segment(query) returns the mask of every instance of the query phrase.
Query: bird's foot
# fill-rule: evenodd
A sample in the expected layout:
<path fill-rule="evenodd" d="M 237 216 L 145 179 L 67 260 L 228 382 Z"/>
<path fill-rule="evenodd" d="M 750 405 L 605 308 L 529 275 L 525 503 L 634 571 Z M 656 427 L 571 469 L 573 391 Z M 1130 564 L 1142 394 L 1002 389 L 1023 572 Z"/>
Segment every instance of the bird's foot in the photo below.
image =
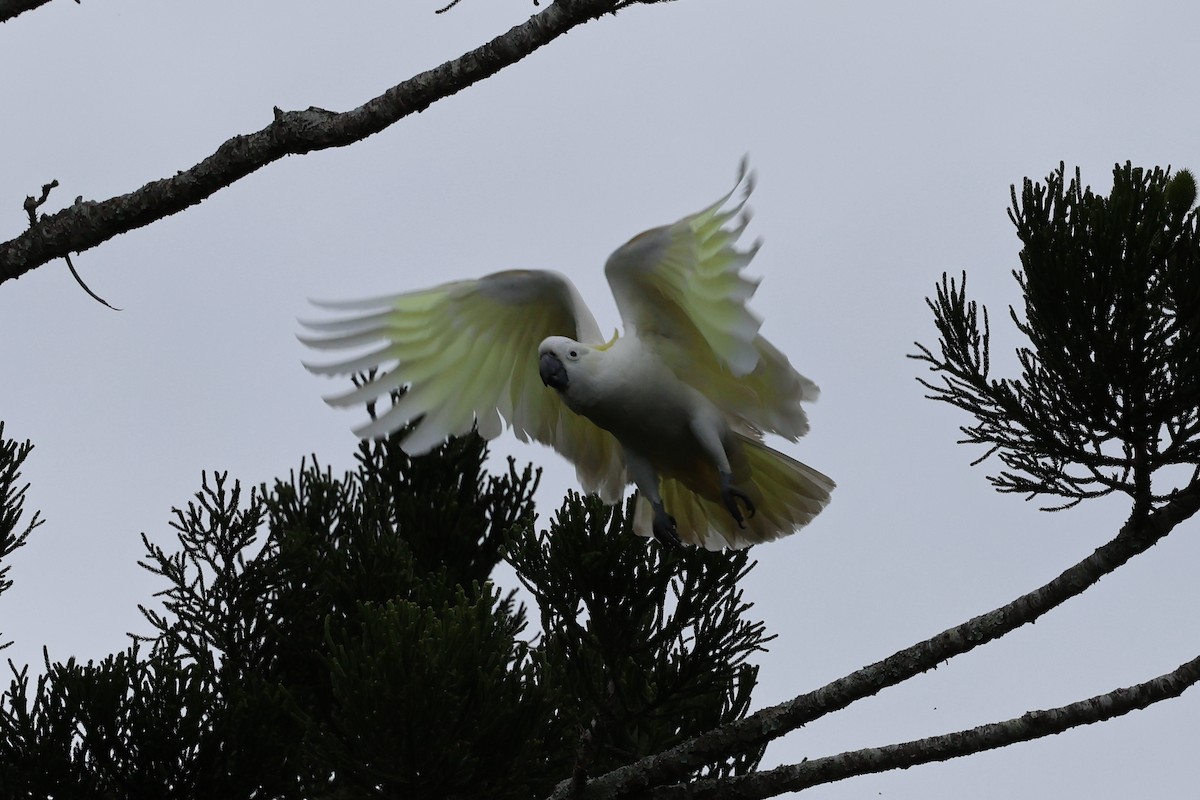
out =
<path fill-rule="evenodd" d="M 750 497 L 744 492 L 733 485 L 733 477 L 731 473 L 721 472 L 721 497 L 724 505 L 741 528 L 745 529 L 745 518 L 737 502 L 740 500 L 751 518 L 756 515 L 756 509 Z"/>
<path fill-rule="evenodd" d="M 681 544 L 681 540 L 678 534 L 676 520 L 666 512 L 665 507 L 660 503 L 653 505 L 654 511 L 654 517 L 652 525 L 652 532 L 654 537 L 660 544 L 669 549 L 678 548 Z"/>

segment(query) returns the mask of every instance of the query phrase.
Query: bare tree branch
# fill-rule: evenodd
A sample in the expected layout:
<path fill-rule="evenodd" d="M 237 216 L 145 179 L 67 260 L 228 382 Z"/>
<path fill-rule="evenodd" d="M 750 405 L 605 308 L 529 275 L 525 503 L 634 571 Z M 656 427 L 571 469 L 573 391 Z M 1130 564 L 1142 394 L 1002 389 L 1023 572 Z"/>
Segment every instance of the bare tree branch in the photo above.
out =
<path fill-rule="evenodd" d="M 761 746 L 797 728 L 930 669 L 951 658 L 976 648 L 1036 619 L 1091 586 L 1135 556 L 1150 548 L 1179 524 L 1200 511 L 1200 483 L 1193 483 L 1155 511 L 1129 520 L 1112 540 L 1043 586 L 999 608 L 976 617 L 818 689 L 713 730 L 662 753 L 647 757 L 594 779 L 577 791 L 568 780 L 558 785 L 551 800 L 578 798 L 609 800 L 645 792 L 653 788 L 677 782 L 704 764 Z"/>
<path fill-rule="evenodd" d="M 852 777 L 952 759 L 1060 733 L 1074 727 L 1105 721 L 1177 696 L 1200 680 L 1200 656 L 1171 672 L 1137 685 L 1121 689 L 1053 709 L 1027 712 L 1020 717 L 967 730 L 881 747 L 863 749 L 721 780 L 706 780 L 654 789 L 649 796 L 657 800 L 758 800 Z"/>
<path fill-rule="evenodd" d="M 49 0 L 0 0 L 0 23 L 5 22 L 23 13 L 34 9 L 49 2 Z M 81 0 L 75 0 L 77 4 Z"/>
<path fill-rule="evenodd" d="M 616 0 L 556 0 L 548 8 L 502 35 L 456 59 L 415 76 L 357 108 L 339 114 L 314 107 L 304 111 L 275 111 L 275 118 L 264 130 L 226 140 L 213 154 L 186 171 L 147 184 L 130 193 L 101 201 L 83 201 L 40 219 L 35 227 L 0 245 L 0 285 L 54 259 L 95 247 L 107 240 L 193 206 L 223 188 L 284 156 L 349 145 L 383 130 L 399 120 L 492 75 L 532 53 L 578 25 L 612 12 L 622 4 Z"/>

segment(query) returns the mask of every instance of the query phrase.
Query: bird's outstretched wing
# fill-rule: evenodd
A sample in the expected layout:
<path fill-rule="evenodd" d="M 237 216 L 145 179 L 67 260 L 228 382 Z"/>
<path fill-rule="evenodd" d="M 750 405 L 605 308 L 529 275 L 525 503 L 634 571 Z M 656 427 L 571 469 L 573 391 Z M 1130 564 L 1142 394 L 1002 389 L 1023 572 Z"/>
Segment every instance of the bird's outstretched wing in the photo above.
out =
<path fill-rule="evenodd" d="M 759 249 L 759 241 L 745 249 L 737 246 L 749 218 L 743 210 L 754 185 L 743 161 L 735 188 L 711 206 L 678 222 L 641 233 L 613 253 L 606 265 L 606 273 L 628 334 L 635 335 L 658 352 L 680 379 L 698 388 L 748 433 L 773 432 L 793 440 L 807 432 L 808 423 L 799 402 L 817 399 L 817 386 L 794 370 L 786 357 L 758 333 L 762 321 L 746 307 L 759 282 L 741 274 Z M 730 205 L 730 200 L 743 184 L 744 196 Z"/>
<path fill-rule="evenodd" d="M 474 425 L 485 439 L 500 435 L 506 421 L 522 441 L 532 439 L 551 446 L 575 464 L 582 487 L 610 502 L 620 499 L 627 479 L 616 439 L 586 419 L 569 411 L 556 393 L 543 387 L 538 372 L 538 346 L 543 339 L 556 334 L 591 343 L 603 342 L 597 324 L 568 279 L 551 271 L 514 270 L 442 285 L 426 290 L 359 301 L 315 303 L 321 307 L 346 314 L 338 319 L 301 322 L 311 333 L 300 340 L 314 349 L 335 350 L 370 348 L 366 353 L 324 365 L 305 365 L 316 374 L 345 375 L 395 365 L 349 392 L 325 398 L 331 406 L 366 404 L 401 388 L 406 390 L 396 403 L 354 431 L 362 438 L 374 438 L 416 422 L 401 444 L 409 454 L 423 454 L 450 436 L 467 434 Z"/>

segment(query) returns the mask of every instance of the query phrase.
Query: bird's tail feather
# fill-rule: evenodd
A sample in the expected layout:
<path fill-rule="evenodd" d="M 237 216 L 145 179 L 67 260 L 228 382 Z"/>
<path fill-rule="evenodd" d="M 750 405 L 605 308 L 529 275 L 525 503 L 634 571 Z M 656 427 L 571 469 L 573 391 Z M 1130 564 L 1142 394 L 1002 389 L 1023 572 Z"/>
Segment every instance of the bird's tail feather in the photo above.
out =
<path fill-rule="evenodd" d="M 754 437 L 736 434 L 744 456 L 744 464 L 735 469 L 735 485 L 751 497 L 756 509 L 754 516 L 745 518 L 745 528 L 740 527 L 717 497 L 706 497 L 696 493 L 677 479 L 664 478 L 659 489 L 666 509 L 676 520 L 679 535 L 683 541 L 713 550 L 727 547 L 737 549 L 789 535 L 810 522 L 828 503 L 835 484 L 828 476 L 767 446 Z M 634 530 L 641 535 L 651 536 L 653 513 L 650 503 L 640 496 L 635 511 Z"/>

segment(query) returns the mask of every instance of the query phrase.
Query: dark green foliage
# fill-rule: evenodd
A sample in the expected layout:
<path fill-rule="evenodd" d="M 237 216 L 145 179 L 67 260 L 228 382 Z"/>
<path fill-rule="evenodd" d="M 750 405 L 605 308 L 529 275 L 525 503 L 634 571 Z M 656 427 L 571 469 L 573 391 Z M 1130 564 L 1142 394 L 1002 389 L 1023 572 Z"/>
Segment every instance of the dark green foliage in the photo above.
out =
<path fill-rule="evenodd" d="M 39 515 L 36 511 L 31 520 L 24 528 L 20 527 L 26 486 L 18 486 L 20 475 L 19 469 L 33 447 L 28 441 L 19 444 L 4 437 L 4 423 L 0 420 L 0 563 L 26 542 L 28 536 L 41 522 Z M 10 568 L 4 564 L 0 569 L 0 595 L 13 583 L 7 576 Z M 11 643 L 0 640 L 0 651 Z"/>
<path fill-rule="evenodd" d="M 1017 379 L 990 379 L 988 312 L 980 328 L 976 303 L 966 301 L 965 284 L 944 278 L 931 305 L 941 337 L 939 356 L 919 344 L 919 358 L 941 375 L 942 383 L 924 382 L 934 397 L 974 414 L 976 423 L 963 428 L 966 442 L 984 444 L 998 454 L 1007 469 L 991 479 L 998 490 L 1061 496 L 1069 504 L 1115 491 L 1127 492 L 1142 509 L 1171 492 L 1152 486 L 1152 475 L 1166 466 L 1200 464 L 1200 228 L 1195 210 L 1195 181 L 1188 172 L 1147 171 L 1127 165 L 1114 168 L 1114 187 L 1108 196 L 1095 195 L 1076 174 L 1068 183 L 1062 166 L 1042 185 L 1026 179 L 1019 199 L 1014 186 L 1010 215 L 1022 243 L 1021 270 L 1014 272 L 1025 297 L 1024 314 L 1010 314 L 1029 344 L 1017 350 L 1022 375 Z"/>
<path fill-rule="evenodd" d="M 224 704 L 215 669 L 153 654 L 145 658 L 136 647 L 95 664 L 49 664 L 31 694 L 27 669 L 19 672 L 3 697 L 0 720 L 0 785 L 6 798 L 179 798 L 248 796 L 245 787 L 257 784 L 277 790 L 281 778 L 270 771 L 280 760 L 281 743 L 272 739 L 287 721 L 278 703 L 257 703 L 243 696 Z M 259 760 L 265 755 L 277 757 L 268 761 Z"/>
<path fill-rule="evenodd" d="M 283 481 L 245 493 L 223 475 L 206 476 L 200 493 L 175 515 L 175 545 L 164 548 L 147 536 L 144 566 L 165 580 L 161 610 L 142 608 L 155 634 L 98 664 L 49 664 L 35 682 L 23 668 L 0 699 L 0 797 L 197 798 L 524 798 L 542 796 L 578 771 L 614 767 L 745 713 L 757 670 L 744 659 L 763 645 L 762 625 L 741 619 L 747 607 L 734 583 L 750 568 L 745 554 L 668 553 L 630 533 L 623 513 L 572 497 L 547 535 L 532 531 L 534 477 L 529 469 L 490 478 L 483 473 L 484 443 L 470 436 L 420 458 L 409 458 L 393 440 L 360 444 L 357 469 L 340 479 L 313 463 Z M 540 606 L 545 634 L 526 632 L 526 610 L 488 581 L 506 553 Z M 708 769 L 719 773 L 750 768 L 758 757 L 746 757 Z"/>
<path fill-rule="evenodd" d="M 543 674 L 560 689 L 559 712 L 580 741 L 581 766 L 594 775 L 666 749 L 693 734 L 745 715 L 759 668 L 744 661 L 767 642 L 762 624 L 742 618 L 748 608 L 736 583 L 753 567 L 746 552 L 712 552 L 690 548 L 674 550 L 649 547 L 631 531 L 632 501 L 625 511 L 606 507 L 596 498 L 570 494 L 548 533 L 523 535 L 514 544 L 509 558 L 540 608 L 544 636 L 537 658 Z M 761 751 L 700 770 L 712 776 L 749 771 L 761 759 Z"/>
<path fill-rule="evenodd" d="M 546 728 L 551 708 L 535 687 L 532 666 L 522 645 L 514 641 L 512 622 L 496 612 L 497 596 L 471 601 L 461 593 L 456 604 L 434 608 L 402 600 L 364 608 L 358 628 L 334 644 L 328 660 L 332 697 L 330 722 L 318 747 L 334 773 L 349 779 L 338 782 L 357 796 L 368 794 L 374 786 L 386 787 L 386 794 L 398 797 L 527 797 L 537 784 L 537 776 L 527 772 L 543 767 Z"/>

